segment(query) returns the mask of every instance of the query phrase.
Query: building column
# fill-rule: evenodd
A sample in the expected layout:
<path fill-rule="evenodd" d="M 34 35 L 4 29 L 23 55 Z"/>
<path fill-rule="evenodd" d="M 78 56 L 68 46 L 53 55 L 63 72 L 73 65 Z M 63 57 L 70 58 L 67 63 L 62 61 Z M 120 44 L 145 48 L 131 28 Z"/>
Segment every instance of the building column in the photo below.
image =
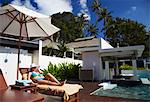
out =
<path fill-rule="evenodd" d="M 146 64 L 146 60 L 143 60 L 145 70 L 146 69 L 148 69 L 147 65 Z"/>
<path fill-rule="evenodd" d="M 72 59 L 76 58 L 75 57 L 75 55 L 73 51 L 72 53 Z"/>
<path fill-rule="evenodd" d="M 115 60 L 116 68 L 116 75 L 119 75 L 119 71 L 118 60 Z"/>
<path fill-rule="evenodd" d="M 135 69 L 133 70 L 137 70 L 137 67 L 136 60 L 132 60 L 132 65 Z"/>
<path fill-rule="evenodd" d="M 42 51 L 42 40 L 39 40 L 39 56 L 38 63 L 40 66 L 41 61 Z"/>
<path fill-rule="evenodd" d="M 99 61 L 99 71 L 100 75 L 99 73 L 99 79 L 97 80 L 103 80 L 104 72 L 102 66 L 102 58 L 100 56 Z"/>
<path fill-rule="evenodd" d="M 32 63 L 34 63 L 38 65 L 40 65 L 41 60 L 40 62 L 41 58 L 42 52 L 42 42 L 43 41 L 39 40 L 39 49 L 34 51 L 33 50 L 32 59 Z"/>
<path fill-rule="evenodd" d="M 105 61 L 105 74 L 104 72 L 105 78 L 103 78 L 107 80 L 110 79 L 110 75 L 109 66 L 109 61 Z"/>

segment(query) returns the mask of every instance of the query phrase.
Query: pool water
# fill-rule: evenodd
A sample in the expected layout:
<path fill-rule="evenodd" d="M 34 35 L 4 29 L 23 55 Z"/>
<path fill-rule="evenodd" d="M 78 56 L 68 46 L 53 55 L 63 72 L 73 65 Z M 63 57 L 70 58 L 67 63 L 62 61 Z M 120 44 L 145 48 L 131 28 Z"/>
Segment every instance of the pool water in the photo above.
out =
<path fill-rule="evenodd" d="M 150 85 L 137 85 L 139 86 L 129 87 L 117 86 L 117 87 L 111 90 L 110 89 L 108 90 L 104 90 L 101 88 L 98 89 L 91 94 L 96 95 L 103 96 L 118 97 L 130 99 L 135 99 L 146 100 L 150 100 Z"/>

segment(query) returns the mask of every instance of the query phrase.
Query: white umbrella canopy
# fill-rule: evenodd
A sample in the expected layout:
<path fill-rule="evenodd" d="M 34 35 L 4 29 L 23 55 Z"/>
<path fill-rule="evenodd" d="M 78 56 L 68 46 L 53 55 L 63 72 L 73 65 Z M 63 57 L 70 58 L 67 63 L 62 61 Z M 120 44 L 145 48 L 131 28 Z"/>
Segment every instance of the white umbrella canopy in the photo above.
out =
<path fill-rule="evenodd" d="M 17 73 L 17 80 L 18 78 L 19 67 L 20 53 L 20 46 L 21 40 L 22 38 L 37 37 L 47 37 L 59 31 L 60 29 L 51 24 L 51 19 L 50 17 L 36 12 L 26 8 L 23 6 L 21 6 L 9 4 L 9 5 L 4 6 L 0 8 L 0 35 L 5 36 L 3 35 L 7 35 L 18 36 L 19 38 L 18 50 L 18 54 Z"/>
<path fill-rule="evenodd" d="M 36 12 L 26 8 L 23 6 L 19 6 L 10 4 L 10 5 L 5 6 L 1 8 L 0 9 L 0 33 L 3 34 L 7 34 L 16 36 L 20 36 L 20 32 L 22 37 L 44 37 L 49 36 L 59 31 L 60 29 L 51 24 L 51 19 L 50 17 Z"/>

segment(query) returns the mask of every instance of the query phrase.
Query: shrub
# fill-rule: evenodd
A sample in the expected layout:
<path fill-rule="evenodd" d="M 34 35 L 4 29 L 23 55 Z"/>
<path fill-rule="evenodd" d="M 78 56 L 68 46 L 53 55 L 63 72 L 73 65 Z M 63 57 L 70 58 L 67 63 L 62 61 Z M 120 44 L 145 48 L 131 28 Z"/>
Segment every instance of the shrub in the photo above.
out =
<path fill-rule="evenodd" d="M 143 67 L 138 67 L 137 70 L 145 70 L 145 68 Z"/>
<path fill-rule="evenodd" d="M 48 73 L 50 73 L 55 76 L 58 80 L 63 80 L 68 79 L 66 80 L 77 79 L 78 80 L 79 73 L 79 69 L 81 68 L 80 64 L 67 63 L 63 63 L 56 65 L 55 63 L 54 65 L 51 63 L 49 63 L 48 68 L 43 70 L 42 70 L 44 75 Z"/>
<path fill-rule="evenodd" d="M 121 65 L 119 68 L 119 69 L 124 70 L 133 70 L 134 67 L 126 64 L 125 65 Z"/>

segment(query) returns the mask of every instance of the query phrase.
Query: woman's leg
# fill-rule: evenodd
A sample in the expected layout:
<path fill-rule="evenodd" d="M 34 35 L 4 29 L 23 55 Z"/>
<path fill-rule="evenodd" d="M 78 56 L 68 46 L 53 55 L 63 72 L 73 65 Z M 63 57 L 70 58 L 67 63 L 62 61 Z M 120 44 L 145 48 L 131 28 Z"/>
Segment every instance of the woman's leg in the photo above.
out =
<path fill-rule="evenodd" d="M 53 82 L 55 82 L 59 84 L 61 84 L 51 73 L 47 73 L 49 74 L 45 75 L 45 79 L 49 80 Z"/>

